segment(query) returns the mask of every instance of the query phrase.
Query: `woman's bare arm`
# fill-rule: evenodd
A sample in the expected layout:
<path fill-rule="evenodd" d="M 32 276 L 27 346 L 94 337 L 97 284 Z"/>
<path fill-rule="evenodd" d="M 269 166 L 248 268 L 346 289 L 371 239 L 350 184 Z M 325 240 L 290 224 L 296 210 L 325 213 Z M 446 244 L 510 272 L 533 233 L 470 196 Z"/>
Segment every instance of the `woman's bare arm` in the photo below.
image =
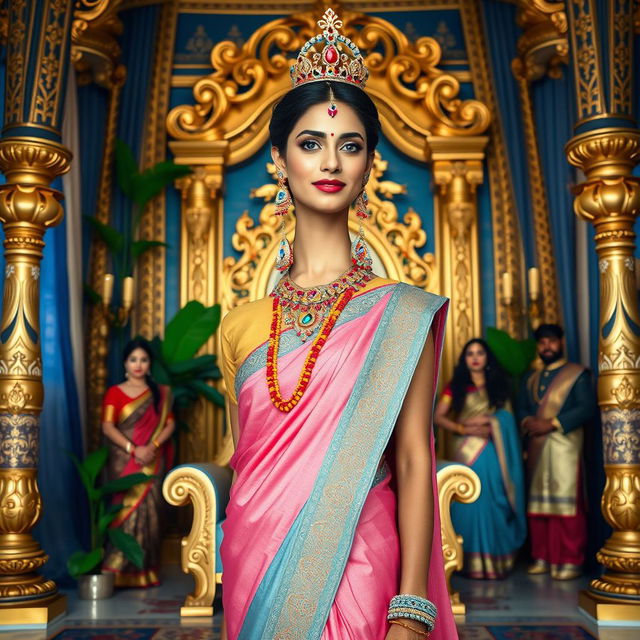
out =
<path fill-rule="evenodd" d="M 432 466 L 436 462 L 431 458 L 430 435 L 432 427 L 433 390 L 435 358 L 434 337 L 430 333 L 416 369 L 396 425 L 396 465 L 398 489 L 398 515 L 401 555 L 401 571 L 400 592 L 426 597 L 430 555 L 432 543 L 434 515 L 432 476 Z"/>

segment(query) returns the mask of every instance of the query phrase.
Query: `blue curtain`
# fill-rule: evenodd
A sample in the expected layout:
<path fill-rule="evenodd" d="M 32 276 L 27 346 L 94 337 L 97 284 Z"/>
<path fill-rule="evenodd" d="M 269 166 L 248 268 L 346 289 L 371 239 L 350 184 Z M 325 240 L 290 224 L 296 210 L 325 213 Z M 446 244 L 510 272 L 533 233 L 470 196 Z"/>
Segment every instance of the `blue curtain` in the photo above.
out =
<path fill-rule="evenodd" d="M 69 581 L 66 571 L 66 561 L 70 554 L 81 548 L 87 532 L 84 494 L 68 453 L 83 457 L 82 426 L 80 420 L 77 382 L 74 377 L 70 329 L 67 257 L 66 216 L 61 224 L 46 232 L 44 255 L 41 265 L 41 281 L 40 328 L 45 396 L 40 425 L 40 457 L 38 481 L 44 505 L 42 518 L 34 531 L 34 535 L 50 558 L 42 573 L 63 585 Z M 62 190 L 62 182 L 59 178 L 52 187 Z"/>
<path fill-rule="evenodd" d="M 526 266 L 535 266 L 535 240 L 530 205 L 530 194 L 521 109 L 517 86 L 511 70 L 511 62 L 517 54 L 516 46 L 519 35 L 515 20 L 516 6 L 495 0 L 483 0 L 485 42 L 488 48 L 493 84 L 498 104 L 498 113 L 491 116 L 501 122 L 508 155 L 509 165 L 525 255 Z"/>
<path fill-rule="evenodd" d="M 535 82 L 532 87 L 533 105 L 538 143 L 547 195 L 550 224 L 563 322 L 566 335 L 567 354 L 572 361 L 579 360 L 579 338 L 577 328 L 576 287 L 576 217 L 573 211 L 573 195 L 570 190 L 574 179 L 574 168 L 568 163 L 563 146 L 573 135 L 573 127 L 575 120 L 575 99 L 573 81 L 566 67 L 562 79 L 554 79 L 547 76 Z"/>
<path fill-rule="evenodd" d="M 107 90 L 93 83 L 88 85 L 78 87 L 77 92 L 78 123 L 81 164 L 81 196 L 82 214 L 94 217 L 96 210 L 99 184 L 106 128 L 107 110 L 109 96 Z M 87 274 L 86 280 L 88 280 L 89 257 L 92 232 L 88 224 L 83 224 L 82 230 L 83 262 L 83 273 Z"/>

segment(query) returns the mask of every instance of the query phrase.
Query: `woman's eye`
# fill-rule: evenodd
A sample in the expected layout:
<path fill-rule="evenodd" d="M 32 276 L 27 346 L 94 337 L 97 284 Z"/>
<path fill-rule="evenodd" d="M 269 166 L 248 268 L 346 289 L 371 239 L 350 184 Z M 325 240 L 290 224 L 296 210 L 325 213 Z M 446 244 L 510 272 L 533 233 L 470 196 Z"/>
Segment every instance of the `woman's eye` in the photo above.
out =
<path fill-rule="evenodd" d="M 315 150 L 319 148 L 319 144 L 314 140 L 304 140 L 301 144 L 300 146 L 305 150 Z"/>
<path fill-rule="evenodd" d="M 349 153 L 353 153 L 357 152 L 362 149 L 362 146 L 357 143 L 353 142 L 348 142 L 341 148 L 345 151 Z"/>

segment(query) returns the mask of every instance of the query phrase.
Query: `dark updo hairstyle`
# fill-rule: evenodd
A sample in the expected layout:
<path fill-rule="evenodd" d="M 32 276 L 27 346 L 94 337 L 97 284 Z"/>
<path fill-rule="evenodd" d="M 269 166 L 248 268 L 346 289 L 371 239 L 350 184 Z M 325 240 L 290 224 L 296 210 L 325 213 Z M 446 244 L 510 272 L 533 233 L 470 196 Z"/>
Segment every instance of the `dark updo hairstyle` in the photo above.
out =
<path fill-rule="evenodd" d="M 269 129 L 270 133 L 271 145 L 277 147 L 281 155 L 285 156 L 288 137 L 296 124 L 309 108 L 317 104 L 329 102 L 329 88 L 333 90 L 335 100 L 346 104 L 353 108 L 365 128 L 367 153 L 373 153 L 378 143 L 380 127 L 380 123 L 376 106 L 365 91 L 351 84 L 342 82 L 317 81 L 298 86 L 290 91 L 274 106 Z"/>
<path fill-rule="evenodd" d="M 459 414 L 463 407 L 469 386 L 473 385 L 471 374 L 466 363 L 466 352 L 471 345 L 478 344 L 483 348 L 487 356 L 485 371 L 485 386 L 491 408 L 499 409 L 504 406 L 508 398 L 509 390 L 509 383 L 505 373 L 486 341 L 479 338 L 473 338 L 467 342 L 463 348 L 455 368 L 450 386 L 452 394 L 452 408 L 455 413 Z"/>
<path fill-rule="evenodd" d="M 144 338 L 136 337 L 127 343 L 124 348 L 122 360 L 123 365 L 134 350 L 141 349 L 149 356 L 150 366 L 153 364 L 153 353 L 149 344 Z M 157 414 L 159 408 L 160 400 L 161 398 L 159 385 L 152 379 L 150 374 L 145 375 L 145 381 L 152 393 L 154 408 Z"/>

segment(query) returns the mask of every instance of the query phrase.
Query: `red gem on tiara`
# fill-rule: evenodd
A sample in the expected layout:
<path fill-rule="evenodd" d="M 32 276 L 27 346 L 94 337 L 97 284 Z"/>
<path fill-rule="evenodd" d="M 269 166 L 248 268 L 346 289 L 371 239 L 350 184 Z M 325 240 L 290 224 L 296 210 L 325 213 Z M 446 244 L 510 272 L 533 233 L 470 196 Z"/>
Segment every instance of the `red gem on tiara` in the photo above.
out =
<path fill-rule="evenodd" d="M 337 50 L 332 45 L 326 48 L 324 57 L 325 57 L 326 62 L 330 64 L 334 64 L 338 61 L 339 57 Z"/>

